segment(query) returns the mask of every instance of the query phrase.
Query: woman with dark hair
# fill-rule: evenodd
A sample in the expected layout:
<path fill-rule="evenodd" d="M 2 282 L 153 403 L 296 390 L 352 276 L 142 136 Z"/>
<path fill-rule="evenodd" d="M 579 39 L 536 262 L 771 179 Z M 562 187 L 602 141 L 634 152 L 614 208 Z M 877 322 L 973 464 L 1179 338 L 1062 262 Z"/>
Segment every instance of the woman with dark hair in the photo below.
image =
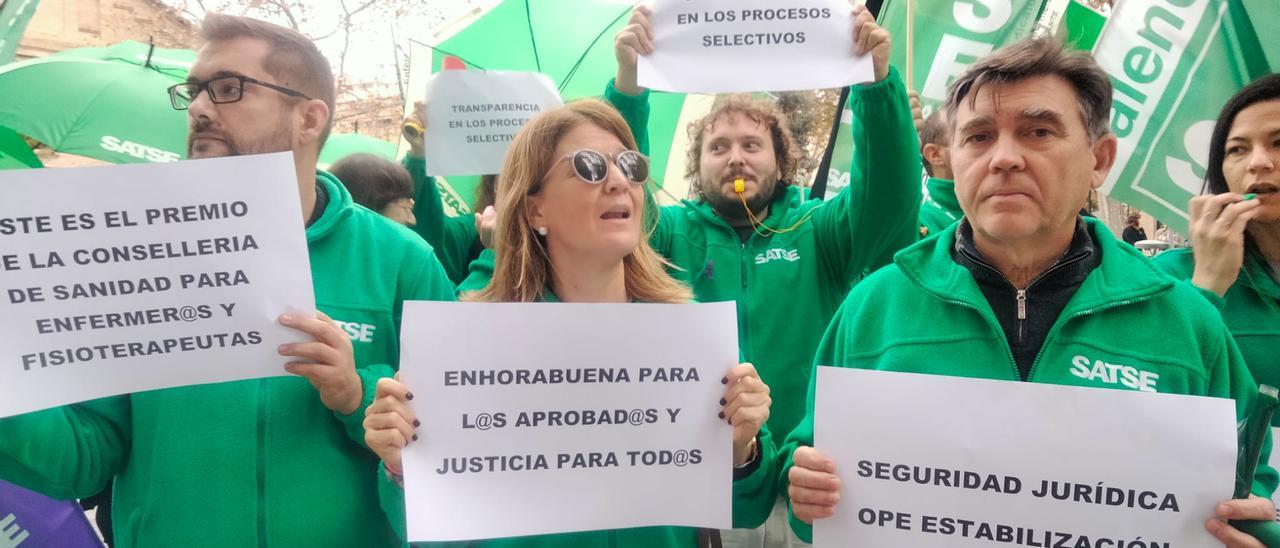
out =
<path fill-rule="evenodd" d="M 1280 269 L 1280 75 L 1274 74 L 1259 79 L 1243 88 L 1225 104 L 1211 137 L 1206 182 L 1207 194 L 1192 199 L 1190 206 L 1192 249 L 1167 252 L 1156 257 L 1156 264 L 1177 277 L 1189 280 L 1218 304 L 1227 325 L 1233 335 L 1256 382 L 1280 387 Z M 1280 427 L 1280 414 L 1272 424 Z"/>
<path fill-rule="evenodd" d="M 339 179 L 352 195 L 353 201 L 396 222 L 412 228 L 416 223 L 414 212 L 414 185 L 409 173 L 401 166 L 389 160 L 372 154 L 358 153 L 344 157 L 330 167 L 329 172 Z"/>

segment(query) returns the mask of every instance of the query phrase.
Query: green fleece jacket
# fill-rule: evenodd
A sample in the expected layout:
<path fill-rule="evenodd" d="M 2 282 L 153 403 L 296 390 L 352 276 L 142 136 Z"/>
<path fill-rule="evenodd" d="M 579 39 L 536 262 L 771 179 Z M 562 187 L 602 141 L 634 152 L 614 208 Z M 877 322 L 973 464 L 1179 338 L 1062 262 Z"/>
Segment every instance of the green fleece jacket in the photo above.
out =
<path fill-rule="evenodd" d="M 394 546 L 399 544 L 376 500 L 377 458 L 364 446 L 362 422 L 378 378 L 392 375 L 398 360 L 398 327 L 403 300 L 452 300 L 453 291 L 431 249 L 414 233 L 352 202 L 344 186 L 323 171 L 316 178 L 330 197 L 321 217 L 306 230 L 317 308 L 344 325 L 352 340 L 355 359 L 365 392 L 360 408 L 348 416 L 325 409 L 315 389 L 304 378 L 291 376 L 177 388 L 103 399 L 0 420 L 0 478 L 60 499 L 85 497 L 100 491 L 114 475 L 113 522 L 116 542 L 119 547 L 192 546 L 211 547 Z"/>
<path fill-rule="evenodd" d="M 963 215 L 956 196 L 953 181 L 934 177 L 929 177 L 926 183 L 927 194 L 921 204 L 918 217 L 919 221 L 921 238 L 937 234 L 960 219 Z"/>
<path fill-rule="evenodd" d="M 1256 250 L 1251 249 L 1246 252 L 1244 264 L 1236 281 L 1222 298 L 1208 292 L 1201 292 L 1219 307 L 1223 318 L 1242 354 L 1245 362 L 1257 383 L 1280 387 L 1280 287 L 1270 271 L 1270 267 Z M 1153 261 L 1157 266 L 1178 279 L 1190 280 L 1194 272 L 1194 260 L 1192 249 L 1178 249 L 1158 254 Z M 1150 329 L 1161 330 L 1160 323 L 1149 323 Z M 1272 426 L 1280 426 L 1280 415 L 1273 419 Z"/>
<path fill-rule="evenodd" d="M 863 272 L 888 264 L 895 252 L 917 240 L 916 216 L 921 199 L 919 179 L 919 148 L 905 88 L 895 68 L 881 83 L 851 86 L 850 107 L 854 114 L 852 132 L 857 152 L 851 168 L 851 185 L 829 201 L 807 198 L 807 191 L 791 185 L 774 197 L 763 225 L 780 229 L 798 225 L 794 230 L 778 234 L 755 233 L 744 244 L 734 229 L 720 218 L 706 201 L 698 200 L 662 208 L 650 244 L 675 266 L 668 273 L 691 287 L 698 302 L 737 301 L 740 350 L 745 361 L 754 364 L 774 397 L 768 427 L 777 436 L 785 436 L 803 416 L 804 397 L 811 369 L 811 359 L 823 332 L 847 291 Z M 642 146 L 647 142 L 648 90 L 635 97 L 618 93 L 610 84 L 604 95 L 623 114 Z M 472 274 L 458 289 L 462 291 L 484 288 L 492 269 L 492 253 L 484 253 L 472 266 Z"/>
<path fill-rule="evenodd" d="M 685 527 L 647 527 L 643 528 L 595 531 L 486 540 L 428 543 L 413 543 L 417 548 L 558 548 L 562 547 L 585 548 L 694 548 L 698 546 L 697 529 Z M 778 473 L 776 444 L 767 427 L 761 429 L 757 437 L 760 463 L 750 474 L 733 482 L 733 527 L 738 528 L 754 528 L 764 523 L 771 511 L 776 497 L 776 478 Z M 403 489 L 387 477 L 384 466 L 379 471 L 379 489 L 382 506 L 400 538 L 406 539 L 406 520 Z M 625 509 L 625 496 L 619 498 L 619 506 Z"/>
<path fill-rule="evenodd" d="M 450 280 L 455 284 L 461 283 L 468 276 L 468 266 L 479 254 L 482 249 L 472 215 L 446 216 L 443 207 L 443 198 L 435 178 L 427 175 L 425 159 L 406 155 L 401 164 L 410 173 L 414 184 L 415 201 L 414 212 L 417 224 L 412 228 L 433 247 Z"/>
<path fill-rule="evenodd" d="M 1160 272 L 1136 250 L 1118 241 L 1098 220 L 1085 219 L 1101 251 L 1101 264 L 1084 280 L 1050 331 L 1030 371 L 1029 382 L 1133 390 L 1122 375 L 1095 375 L 1076 364 L 1102 362 L 1126 365 L 1155 375 L 1156 392 L 1234 398 L 1238 417 L 1248 415 L 1257 389 L 1235 344 L 1216 311 L 1195 289 Z M 892 266 L 869 276 L 852 291 L 824 337 L 814 364 L 844 367 L 1018 381 L 1020 377 L 1000 324 L 969 271 L 951 257 L 956 228 L 955 224 L 935 238 L 927 239 L 898 253 Z M 792 458 L 797 447 L 813 445 L 813 391 L 810 387 L 806 416 L 782 446 L 779 487 L 785 495 Z M 1277 485 L 1276 470 L 1260 464 L 1252 492 L 1268 498 Z M 811 528 L 791 516 L 792 527 L 802 539 L 811 539 Z M 1269 440 L 1261 462 L 1268 462 Z M 919 329 L 924 317 L 931 329 Z"/>

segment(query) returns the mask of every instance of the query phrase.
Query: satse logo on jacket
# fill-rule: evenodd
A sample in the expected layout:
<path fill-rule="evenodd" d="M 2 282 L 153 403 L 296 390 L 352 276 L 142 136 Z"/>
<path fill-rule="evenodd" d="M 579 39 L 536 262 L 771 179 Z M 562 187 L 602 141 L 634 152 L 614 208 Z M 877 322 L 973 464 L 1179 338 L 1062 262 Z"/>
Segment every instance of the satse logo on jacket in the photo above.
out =
<path fill-rule="evenodd" d="M 759 265 L 767 263 L 776 260 L 785 260 L 789 262 L 796 262 L 801 258 L 795 249 L 789 250 L 778 248 L 773 248 L 759 254 L 754 259 L 755 263 Z"/>
<path fill-rule="evenodd" d="M 1091 360 L 1087 357 L 1077 354 L 1072 360 L 1071 373 L 1080 378 L 1092 381 L 1100 381 L 1107 384 L 1117 384 L 1140 391 L 1155 392 L 1159 375 L 1154 372 L 1141 370 L 1132 366 L 1109 363 L 1102 360 Z"/>

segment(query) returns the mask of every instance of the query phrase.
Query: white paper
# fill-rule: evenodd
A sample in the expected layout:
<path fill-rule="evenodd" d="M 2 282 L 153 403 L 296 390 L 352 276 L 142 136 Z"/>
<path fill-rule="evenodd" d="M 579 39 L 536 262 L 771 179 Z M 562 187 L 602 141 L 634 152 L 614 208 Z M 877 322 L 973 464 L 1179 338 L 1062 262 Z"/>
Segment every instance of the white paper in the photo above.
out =
<path fill-rule="evenodd" d="M 1236 426 L 1233 401 L 1226 399 L 822 367 L 817 372 L 815 447 L 835 462 L 841 481 L 841 498 L 835 517 L 815 522 L 815 547 L 984 547 L 998 544 L 977 536 L 975 524 L 966 539 L 957 523 L 954 534 L 928 533 L 925 516 L 970 520 L 991 525 L 993 535 L 998 525 L 1029 532 L 1041 544 L 1006 542 L 1010 546 L 1077 546 L 1081 536 L 1089 537 L 1088 546 L 1107 546 L 1098 540 L 1143 541 L 1182 548 L 1222 546 L 1203 528 L 1218 503 L 1231 498 L 1235 478 Z M 946 487 L 880 479 L 862 476 L 861 461 L 974 472 L 983 480 L 993 473 L 1002 487 L 1007 476 L 1021 480 L 1019 492 Z M 1164 505 L 1169 494 L 1176 498 L 1178 511 L 1135 508 L 1034 496 L 1043 481 L 1076 483 L 1096 499 L 1096 489 L 1120 488 L 1128 501 L 1128 491 L 1157 493 L 1153 496 L 1136 495 L 1135 500 Z M 1067 544 L 1044 543 L 1043 534 L 1072 534 Z M 897 513 L 909 515 L 905 531 L 898 528 Z"/>
<path fill-rule="evenodd" d="M 466 70 L 445 70 L 434 75 L 428 85 L 426 98 L 428 124 L 424 135 L 427 170 L 430 175 L 478 175 L 499 173 L 506 151 L 515 135 L 531 119 L 539 113 L 563 105 L 558 93 L 550 79 L 540 73 Z"/>
<path fill-rule="evenodd" d="M 707 93 L 799 90 L 838 87 L 875 80 L 871 55 L 855 56 L 852 36 L 853 22 L 850 4 L 845 0 L 803 0 L 796 2 L 778 2 L 774 0 L 655 0 L 651 22 L 654 34 L 654 52 L 638 57 L 638 83 L 643 87 L 672 92 Z"/>
<path fill-rule="evenodd" d="M 1280 470 L 1280 447 L 1276 447 L 1280 442 L 1280 428 L 1272 427 L 1272 450 L 1270 454 L 1269 462 L 1270 466 L 1274 469 Z M 1280 521 L 1280 493 L 1274 493 L 1272 497 L 1273 504 L 1277 506 L 1276 517 L 1276 521 Z"/>
<path fill-rule="evenodd" d="M 402 335 L 401 379 L 415 396 L 410 402 L 421 424 L 419 441 L 410 444 L 404 453 L 408 533 L 410 541 L 445 541 L 663 525 L 729 528 L 732 520 L 732 428 L 717 417 L 725 387 L 719 381 L 738 361 L 735 303 L 671 305 L 645 304 L 616 305 L 543 303 L 525 304 L 406 302 Z M 584 370 L 626 371 L 630 382 L 482 385 L 459 386 L 470 372 L 523 371 Z M 521 463 L 544 455 L 547 469 L 492 471 L 438 474 L 447 458 L 520 455 Z M 575 426 L 520 425 L 535 412 L 578 412 L 587 410 L 626 414 L 626 424 L 585 425 L 581 413 Z M 575 467 L 576 455 L 594 453 L 616 456 L 617 466 Z M 658 372 L 671 372 L 680 367 L 686 382 L 655 381 Z M 498 427 L 498 414 L 505 416 L 506 426 Z M 687 381 L 695 369 L 698 381 Z M 559 455 L 570 455 L 568 464 Z"/>
<path fill-rule="evenodd" d="M 277 323 L 277 316 L 287 311 L 312 313 L 315 306 L 292 154 L 277 154 L 156 164 L 63 169 L 11 170 L 0 174 L 0 417 L 118 394 L 180 386 L 283 375 L 286 359 L 277 353 L 278 344 L 309 339 Z M 33 220 L 24 225 L 20 218 L 47 218 L 45 232 Z M 31 288 L 37 288 L 44 301 L 33 302 Z M 70 363 L 58 363 L 67 353 L 75 359 Z M 66 265 L 57 267 L 51 252 Z"/>

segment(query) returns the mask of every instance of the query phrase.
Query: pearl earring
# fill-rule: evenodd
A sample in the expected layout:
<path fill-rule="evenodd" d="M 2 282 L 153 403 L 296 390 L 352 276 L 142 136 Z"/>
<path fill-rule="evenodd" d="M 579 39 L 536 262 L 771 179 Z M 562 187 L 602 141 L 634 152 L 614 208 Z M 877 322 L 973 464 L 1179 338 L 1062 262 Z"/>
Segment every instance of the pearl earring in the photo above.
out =
<path fill-rule="evenodd" d="M 548 234 L 548 230 L 546 226 L 542 226 L 537 228 L 537 233 L 542 236 L 546 236 Z"/>

